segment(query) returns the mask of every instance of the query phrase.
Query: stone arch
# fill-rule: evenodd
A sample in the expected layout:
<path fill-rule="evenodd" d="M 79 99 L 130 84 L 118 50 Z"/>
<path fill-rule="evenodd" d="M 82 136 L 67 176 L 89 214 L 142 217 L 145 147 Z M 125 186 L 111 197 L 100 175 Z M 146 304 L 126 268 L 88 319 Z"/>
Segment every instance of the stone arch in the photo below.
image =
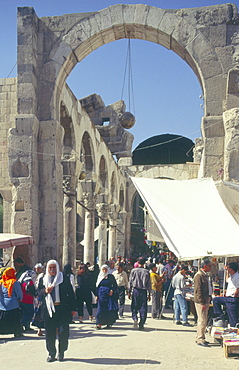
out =
<path fill-rule="evenodd" d="M 222 90 L 210 87 L 217 81 L 224 90 L 224 98 L 226 93 L 226 64 L 219 58 L 219 54 L 216 50 L 217 45 L 213 37 L 206 37 L 201 30 L 202 24 L 215 25 L 213 18 L 213 7 L 194 9 L 172 10 L 162 9 L 140 4 L 134 5 L 114 5 L 83 18 L 75 19 L 75 24 L 71 25 L 62 35 L 61 39 L 56 39 L 51 51 L 49 61 L 45 65 L 47 76 L 53 67 L 56 78 L 56 86 L 54 94 L 51 98 L 52 104 L 51 111 L 57 113 L 54 107 L 59 105 L 57 101 L 59 94 L 64 82 L 74 66 L 94 50 L 107 43 L 130 36 L 134 39 L 141 39 L 157 43 L 174 52 L 187 62 L 197 76 L 204 92 L 205 100 L 205 115 L 216 115 L 222 112 Z M 231 5 L 218 6 L 218 23 L 228 22 L 233 13 Z M 213 100 L 216 108 L 212 109 Z M 54 65 L 56 60 L 61 64 Z M 215 105 L 215 101 L 221 104 Z"/>
<path fill-rule="evenodd" d="M 94 170 L 94 166 L 95 166 L 93 149 L 91 137 L 87 131 L 85 131 L 82 137 L 82 140 L 80 158 L 81 162 L 83 162 L 83 169 L 88 173 L 92 173 Z"/>

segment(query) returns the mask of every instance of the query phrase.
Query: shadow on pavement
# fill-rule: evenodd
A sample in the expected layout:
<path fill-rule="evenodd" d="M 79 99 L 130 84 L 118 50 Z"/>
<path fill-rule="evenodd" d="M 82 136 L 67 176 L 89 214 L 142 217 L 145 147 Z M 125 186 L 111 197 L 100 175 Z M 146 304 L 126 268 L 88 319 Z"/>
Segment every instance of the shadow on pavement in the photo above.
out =
<path fill-rule="evenodd" d="M 95 364 L 114 365 L 132 365 L 136 364 L 140 365 L 141 364 L 143 365 L 148 364 L 155 365 L 159 365 L 160 363 L 159 361 L 140 359 L 136 359 L 108 358 L 102 358 L 82 359 L 70 358 L 66 358 L 65 357 L 64 362 L 71 362 L 69 361 L 75 362 L 79 362 L 91 364 Z"/>

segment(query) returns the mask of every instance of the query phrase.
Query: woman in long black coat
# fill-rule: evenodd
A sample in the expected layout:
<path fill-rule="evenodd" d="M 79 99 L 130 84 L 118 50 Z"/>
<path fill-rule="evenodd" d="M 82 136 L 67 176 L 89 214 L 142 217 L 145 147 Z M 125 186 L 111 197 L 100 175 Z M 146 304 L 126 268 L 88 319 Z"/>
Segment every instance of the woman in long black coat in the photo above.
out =
<path fill-rule="evenodd" d="M 97 290 L 96 294 L 96 298 L 98 302 L 96 317 L 96 328 L 101 330 L 102 325 L 107 325 L 108 328 L 111 327 L 118 318 L 118 307 L 115 294 L 117 290 L 117 284 L 115 279 L 113 275 L 108 273 L 108 265 L 102 265 L 101 270 L 98 277 L 96 285 Z"/>
<path fill-rule="evenodd" d="M 88 269 L 86 264 L 81 264 L 78 269 L 77 282 L 76 296 L 78 313 L 79 318 L 79 322 L 82 323 L 83 318 L 84 314 L 84 301 L 86 304 L 87 310 L 91 321 L 93 320 L 92 309 L 92 291 L 95 295 L 95 290 L 93 286 L 92 279 L 89 273 L 88 274 Z"/>

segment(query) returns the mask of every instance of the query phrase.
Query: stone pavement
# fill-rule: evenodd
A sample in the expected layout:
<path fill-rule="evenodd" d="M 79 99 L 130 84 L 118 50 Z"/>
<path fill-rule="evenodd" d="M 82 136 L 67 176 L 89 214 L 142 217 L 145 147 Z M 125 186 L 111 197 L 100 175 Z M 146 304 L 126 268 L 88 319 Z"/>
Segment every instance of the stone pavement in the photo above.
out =
<path fill-rule="evenodd" d="M 130 302 L 127 300 L 125 318 L 117 321 L 111 329 L 95 330 L 95 324 L 86 319 L 82 325 L 77 322 L 71 325 L 71 332 L 69 346 L 64 362 L 46 363 L 47 356 L 44 337 L 37 337 L 35 332 L 31 334 L 25 334 L 25 338 L 13 339 L 13 335 L 0 335 L 0 344 L 1 364 L 11 369 L 15 368 L 19 370 L 36 368 L 40 370 L 48 368 L 55 369 L 79 369 L 83 370 L 120 369 L 181 369 L 200 369 L 221 370 L 230 367 L 239 368 L 239 359 L 225 359 L 222 347 L 217 343 L 213 343 L 213 339 L 208 335 L 208 339 L 212 344 L 210 348 L 198 347 L 195 342 L 196 327 L 184 327 L 173 323 L 171 310 L 166 310 L 165 315 L 168 319 L 160 320 L 148 319 L 144 331 L 134 330 L 130 313 Z"/>

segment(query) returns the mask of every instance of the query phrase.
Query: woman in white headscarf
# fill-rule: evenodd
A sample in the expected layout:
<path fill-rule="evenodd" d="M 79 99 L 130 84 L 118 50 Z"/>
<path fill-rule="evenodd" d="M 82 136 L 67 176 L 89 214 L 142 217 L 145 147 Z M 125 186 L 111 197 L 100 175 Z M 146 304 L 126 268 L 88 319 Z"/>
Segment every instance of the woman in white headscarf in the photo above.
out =
<path fill-rule="evenodd" d="M 56 337 L 56 331 L 58 328 L 59 343 L 58 360 L 63 362 L 64 354 L 68 347 L 69 331 L 69 324 L 72 320 L 72 314 L 75 314 L 76 308 L 75 295 L 69 279 L 65 279 L 61 271 L 60 273 L 58 262 L 54 260 L 50 260 L 47 264 L 46 269 L 46 273 L 43 279 L 43 284 L 40 288 L 44 298 L 42 309 L 46 335 L 46 346 L 49 353 L 47 360 L 47 362 L 52 362 L 56 360 L 56 349 L 55 345 Z"/>
<path fill-rule="evenodd" d="M 96 286 L 97 290 L 96 294 L 97 294 L 96 298 L 98 303 L 96 317 L 96 328 L 101 330 L 102 325 L 107 325 L 108 328 L 110 328 L 118 318 L 118 307 L 116 299 L 114 294 L 117 289 L 117 284 L 115 279 L 113 275 L 108 273 L 108 265 L 102 265 L 100 272 L 97 279 Z"/>

